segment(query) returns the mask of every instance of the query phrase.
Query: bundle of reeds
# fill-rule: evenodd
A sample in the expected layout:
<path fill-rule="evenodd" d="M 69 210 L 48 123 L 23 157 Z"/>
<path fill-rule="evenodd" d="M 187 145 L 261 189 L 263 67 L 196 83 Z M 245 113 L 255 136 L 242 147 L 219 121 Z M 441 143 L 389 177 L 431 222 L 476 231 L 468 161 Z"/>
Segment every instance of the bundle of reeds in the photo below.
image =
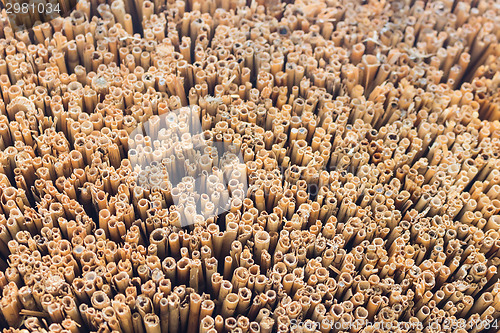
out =
<path fill-rule="evenodd" d="M 71 14 L 41 24 L 36 16 L 14 16 L 3 9 L 0 27 L 0 325 L 4 332 L 268 333 L 275 332 L 498 332 L 500 312 L 500 81 L 500 7 L 497 0 L 442 1 L 246 0 L 79 0 Z M 55 3 L 70 7 L 69 1 L 51 0 Z"/>

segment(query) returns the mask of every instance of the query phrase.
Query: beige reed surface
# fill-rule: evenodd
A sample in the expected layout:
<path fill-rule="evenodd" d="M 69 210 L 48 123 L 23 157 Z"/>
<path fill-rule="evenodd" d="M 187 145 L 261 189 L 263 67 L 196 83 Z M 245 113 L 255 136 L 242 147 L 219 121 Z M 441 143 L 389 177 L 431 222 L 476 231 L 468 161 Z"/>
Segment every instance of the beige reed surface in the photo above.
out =
<path fill-rule="evenodd" d="M 499 0 L 424 1 L 262 0 L 80 0 L 71 15 L 36 25 L 32 30 L 14 31 L 4 10 L 0 21 L 0 327 L 5 332 L 243 333 L 300 332 L 499 332 L 500 302 L 500 48 L 500 4 Z M 185 124 L 197 120 L 209 145 L 195 153 Z M 222 153 L 212 147 L 219 141 L 242 159 L 243 167 L 233 169 L 222 166 Z M 194 111 L 170 132 L 164 130 L 164 118 L 183 107 Z M 153 135 L 129 135 L 147 123 Z M 182 184 L 171 184 L 181 174 Z"/>

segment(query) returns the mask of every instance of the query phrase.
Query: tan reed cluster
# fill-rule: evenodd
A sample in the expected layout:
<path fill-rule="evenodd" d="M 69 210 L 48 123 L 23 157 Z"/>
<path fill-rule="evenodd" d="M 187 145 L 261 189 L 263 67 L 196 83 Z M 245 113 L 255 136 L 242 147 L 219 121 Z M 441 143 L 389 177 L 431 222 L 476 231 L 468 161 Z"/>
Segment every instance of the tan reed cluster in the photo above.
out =
<path fill-rule="evenodd" d="M 4 332 L 244 333 L 299 332 L 498 332 L 500 312 L 500 103 L 500 3 L 494 0 L 444 1 L 250 0 L 129 0 L 99 1 L 80 0 L 70 15 L 14 32 L 9 21 L 19 19 L 2 12 L 0 38 L 0 325 Z M 244 165 L 234 170 L 219 166 L 221 158 L 210 144 L 194 154 L 184 122 L 199 121 L 204 140 L 229 144 Z M 195 112 L 174 128 L 180 136 L 162 130 L 165 117 L 186 106 Z M 147 122 L 155 135 L 137 134 Z M 172 175 L 183 172 L 182 184 L 172 184 Z M 199 194 L 195 177 L 203 175 Z"/>

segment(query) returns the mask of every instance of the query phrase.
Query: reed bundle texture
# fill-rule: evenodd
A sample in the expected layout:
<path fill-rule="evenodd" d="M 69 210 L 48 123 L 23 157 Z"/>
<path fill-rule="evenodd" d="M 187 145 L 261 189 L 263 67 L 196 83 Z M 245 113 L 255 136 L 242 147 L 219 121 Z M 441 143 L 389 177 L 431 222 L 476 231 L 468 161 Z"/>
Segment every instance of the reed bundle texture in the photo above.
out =
<path fill-rule="evenodd" d="M 133 0 L 98 1 L 80 0 L 70 15 L 41 24 L 34 22 L 31 30 L 13 30 L 4 9 L 0 24 L 0 325 L 4 332 L 244 333 L 299 332 L 498 332 L 500 312 L 500 44 L 500 2 L 491 0 L 449 1 L 378 1 L 298 0 L 291 4 L 274 0 Z M 187 174 L 181 187 L 190 192 L 197 164 L 189 164 L 182 148 L 169 149 L 175 141 L 130 134 L 147 122 L 162 125 L 158 119 L 184 107 L 193 109 L 205 138 L 230 144 L 234 154 L 241 156 L 244 167 L 230 173 L 218 168 L 218 158 L 209 147 L 201 150 L 200 163 L 220 176 L 206 179 L 206 192 L 183 197 L 167 176 L 150 176 L 135 164 L 137 144 L 152 154 L 143 161 Z M 230 177 L 228 185 L 216 180 Z M 179 222 L 188 217 L 187 227 Z"/>

